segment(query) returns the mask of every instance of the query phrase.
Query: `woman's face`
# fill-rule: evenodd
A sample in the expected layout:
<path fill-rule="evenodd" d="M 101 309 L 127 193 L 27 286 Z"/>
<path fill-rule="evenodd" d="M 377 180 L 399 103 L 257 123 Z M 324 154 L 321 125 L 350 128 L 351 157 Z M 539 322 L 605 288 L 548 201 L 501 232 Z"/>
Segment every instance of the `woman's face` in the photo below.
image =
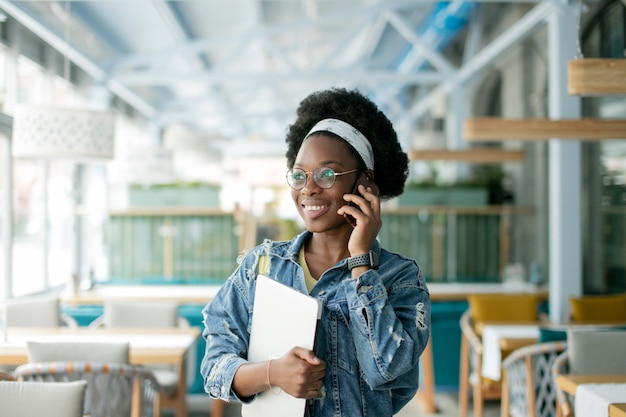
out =
<path fill-rule="evenodd" d="M 307 181 L 304 188 L 300 190 L 292 190 L 291 194 L 300 215 L 304 221 L 307 229 L 312 232 L 322 232 L 338 227 L 352 228 L 343 217 L 337 214 L 337 210 L 347 203 L 343 198 L 344 194 L 351 193 L 360 171 L 336 176 L 335 181 L 331 188 L 323 188 L 316 184 L 312 172 L 321 167 L 330 167 L 337 173 L 353 170 L 359 167 L 357 160 L 349 151 L 348 144 L 337 138 L 332 138 L 321 133 L 312 135 L 304 141 L 299 151 L 294 164 L 294 168 L 299 168 L 307 172 Z"/>

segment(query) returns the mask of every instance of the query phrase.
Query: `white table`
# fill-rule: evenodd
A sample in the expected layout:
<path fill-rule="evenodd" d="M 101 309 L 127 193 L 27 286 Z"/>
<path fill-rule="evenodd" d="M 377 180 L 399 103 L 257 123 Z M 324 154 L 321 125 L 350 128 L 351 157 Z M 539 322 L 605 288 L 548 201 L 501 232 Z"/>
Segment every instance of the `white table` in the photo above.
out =
<path fill-rule="evenodd" d="M 481 375 L 494 380 L 501 380 L 502 351 L 501 344 L 502 339 L 537 339 L 539 336 L 539 329 L 538 325 L 485 325 L 482 329 L 482 340 L 483 346 Z"/>
<path fill-rule="evenodd" d="M 81 305 L 98 305 L 102 304 L 107 300 L 144 301 L 159 301 L 176 302 L 180 304 L 206 304 L 213 299 L 221 287 L 218 285 L 98 285 L 93 288 L 75 293 L 69 291 L 61 294 L 61 303 L 74 306 Z"/>
<path fill-rule="evenodd" d="M 626 403 L 626 383 L 588 383 L 577 385 L 575 397 L 575 415 L 580 416 L 609 417 L 609 405 L 615 403 Z"/>
<path fill-rule="evenodd" d="M 608 384 L 621 386 L 624 390 L 624 396 L 618 396 L 623 399 L 626 394 L 626 374 L 603 374 L 599 375 L 571 374 L 566 375 L 561 375 L 557 376 L 556 381 L 557 385 L 565 392 L 576 397 L 579 392 L 579 387 L 583 385 L 603 385 Z M 607 406 L 608 417 L 626 417 L 626 399 L 619 400 L 611 403 Z"/>

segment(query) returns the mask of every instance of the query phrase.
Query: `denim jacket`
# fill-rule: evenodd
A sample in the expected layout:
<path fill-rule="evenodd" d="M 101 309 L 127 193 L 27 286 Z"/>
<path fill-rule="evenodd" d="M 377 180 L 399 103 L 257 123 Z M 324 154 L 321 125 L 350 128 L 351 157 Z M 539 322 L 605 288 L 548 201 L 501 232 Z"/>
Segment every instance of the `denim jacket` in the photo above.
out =
<path fill-rule="evenodd" d="M 345 259 L 323 273 L 310 294 L 323 303 L 322 317 L 318 327 L 315 352 L 327 365 L 323 388 L 318 399 L 308 402 L 307 413 L 311 416 L 355 416 L 391 417 L 412 399 L 417 390 L 419 376 L 418 361 L 429 337 L 430 311 L 430 299 L 427 287 L 416 262 L 380 248 L 377 241 L 372 249 L 379 253 L 379 269 L 370 270 L 353 280 Z M 236 370 L 246 361 L 259 256 L 269 254 L 270 265 L 266 275 L 307 294 L 303 271 L 297 260 L 300 248 L 310 236 L 310 232 L 304 232 L 290 241 L 278 242 L 267 241 L 244 256 L 240 264 L 215 297 L 203 310 L 204 327 L 203 336 L 206 341 L 206 351 L 201 366 L 205 390 L 213 398 L 250 402 L 255 398 L 239 398 L 231 387 Z"/>

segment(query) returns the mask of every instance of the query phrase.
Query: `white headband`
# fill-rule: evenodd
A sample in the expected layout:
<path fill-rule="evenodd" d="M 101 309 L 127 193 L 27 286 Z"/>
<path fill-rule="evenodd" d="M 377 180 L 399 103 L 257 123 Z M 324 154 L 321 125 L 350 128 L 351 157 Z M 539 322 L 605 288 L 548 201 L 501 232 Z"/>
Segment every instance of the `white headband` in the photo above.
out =
<path fill-rule="evenodd" d="M 343 139 L 356 150 L 363 160 L 368 170 L 374 170 L 374 161 L 372 148 L 368 140 L 360 131 L 349 124 L 340 120 L 330 118 L 328 119 L 324 119 L 315 124 L 305 137 L 305 139 L 317 132 L 331 132 Z"/>

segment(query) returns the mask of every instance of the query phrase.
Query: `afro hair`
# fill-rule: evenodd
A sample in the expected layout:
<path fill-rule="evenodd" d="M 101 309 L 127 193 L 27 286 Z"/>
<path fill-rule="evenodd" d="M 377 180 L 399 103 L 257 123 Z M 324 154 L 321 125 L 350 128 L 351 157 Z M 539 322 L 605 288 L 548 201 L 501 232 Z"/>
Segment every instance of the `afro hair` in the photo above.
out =
<path fill-rule="evenodd" d="M 402 149 L 393 126 L 389 120 L 372 101 L 356 90 L 348 90 L 340 88 L 335 88 L 328 90 L 314 92 L 302 100 L 297 110 L 297 119 L 288 129 L 286 139 L 288 147 L 286 154 L 288 168 L 292 168 L 299 150 L 307 134 L 314 125 L 321 120 L 328 118 L 335 118 L 348 123 L 359 130 L 370 142 L 374 156 L 375 183 L 379 186 L 381 199 L 388 199 L 402 194 L 408 174 L 409 160 L 407 155 Z"/>

